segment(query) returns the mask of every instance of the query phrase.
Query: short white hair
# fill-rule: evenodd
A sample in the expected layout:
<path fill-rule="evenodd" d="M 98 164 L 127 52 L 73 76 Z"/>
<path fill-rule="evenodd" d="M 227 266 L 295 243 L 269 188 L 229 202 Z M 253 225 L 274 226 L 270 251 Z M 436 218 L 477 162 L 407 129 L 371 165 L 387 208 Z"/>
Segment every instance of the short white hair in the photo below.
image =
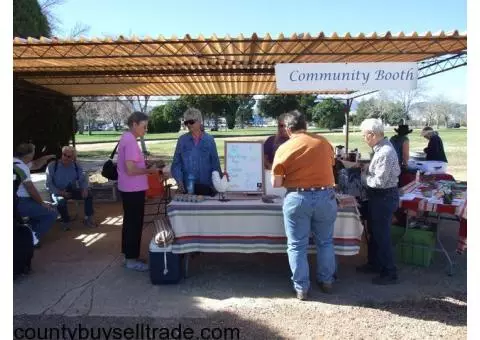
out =
<path fill-rule="evenodd" d="M 70 152 L 74 158 L 75 156 L 76 158 L 77 153 L 75 148 L 72 146 L 63 146 L 62 149 L 62 153 L 66 152 Z"/>
<path fill-rule="evenodd" d="M 383 135 L 384 133 L 384 127 L 382 122 L 380 119 L 372 118 L 368 118 L 370 119 L 366 119 L 361 123 L 360 127 L 363 133 L 364 132 L 369 132 L 374 134 L 375 135 Z"/>
<path fill-rule="evenodd" d="M 201 123 L 203 122 L 202 117 L 201 111 L 197 109 L 193 108 L 189 108 L 184 112 L 183 119 L 184 117 L 184 121 L 193 120 L 197 121 Z"/>

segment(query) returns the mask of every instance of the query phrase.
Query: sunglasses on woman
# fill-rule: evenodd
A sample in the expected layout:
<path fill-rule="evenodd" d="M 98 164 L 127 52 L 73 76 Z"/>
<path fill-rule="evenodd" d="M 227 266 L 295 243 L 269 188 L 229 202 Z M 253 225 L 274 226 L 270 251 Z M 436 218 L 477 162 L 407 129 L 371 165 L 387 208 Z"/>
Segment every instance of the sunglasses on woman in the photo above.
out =
<path fill-rule="evenodd" d="M 186 120 L 184 123 L 184 125 L 193 125 L 196 121 L 192 119 L 190 120 Z"/>

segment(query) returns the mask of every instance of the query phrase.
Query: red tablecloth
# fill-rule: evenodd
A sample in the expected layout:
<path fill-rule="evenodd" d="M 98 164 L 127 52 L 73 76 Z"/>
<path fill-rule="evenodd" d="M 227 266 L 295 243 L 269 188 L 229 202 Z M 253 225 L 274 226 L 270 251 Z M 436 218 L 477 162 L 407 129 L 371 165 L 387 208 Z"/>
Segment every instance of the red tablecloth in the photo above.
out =
<path fill-rule="evenodd" d="M 448 214 L 456 216 L 460 219 L 459 237 L 457 247 L 457 252 L 461 253 L 466 249 L 467 241 L 467 200 L 462 204 L 458 206 L 447 204 L 443 204 L 429 203 L 427 198 L 419 198 L 417 197 L 412 200 L 402 200 L 400 197 L 400 208 L 415 211 L 422 211 L 440 213 Z M 412 182 L 401 188 L 400 191 L 401 195 L 413 192 L 420 183 Z M 437 180 L 450 180 L 448 179 L 442 178 Z"/>
<path fill-rule="evenodd" d="M 421 175 L 420 179 L 421 181 L 432 180 L 436 181 L 443 180 L 453 181 L 455 180 L 453 176 L 449 174 L 433 174 L 431 175 Z M 400 187 L 404 187 L 410 183 L 415 181 L 416 177 L 416 173 L 409 172 L 405 172 L 400 175 L 399 181 L 400 183 Z"/>

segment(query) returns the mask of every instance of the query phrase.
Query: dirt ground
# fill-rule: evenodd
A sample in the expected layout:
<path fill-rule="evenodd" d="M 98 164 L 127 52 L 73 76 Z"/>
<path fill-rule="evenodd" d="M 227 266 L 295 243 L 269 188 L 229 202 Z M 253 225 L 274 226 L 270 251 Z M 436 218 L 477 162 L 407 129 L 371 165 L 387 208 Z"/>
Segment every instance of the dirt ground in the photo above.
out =
<path fill-rule="evenodd" d="M 149 274 L 126 271 L 122 266 L 122 258 L 119 253 L 122 218 L 121 203 L 98 203 L 95 210 L 100 227 L 91 231 L 77 221 L 72 231 L 64 233 L 57 224 L 35 255 L 33 265 L 34 273 L 14 282 L 14 327 L 20 329 L 28 328 L 77 327 L 99 328 L 118 327 L 123 329 L 143 323 L 152 327 L 192 327 L 196 339 L 201 339 L 202 329 L 215 330 L 215 338 L 258 339 L 465 339 L 467 334 L 466 319 L 467 311 L 466 254 L 457 257 L 457 269 L 454 277 L 446 276 L 444 258 L 438 253 L 429 269 L 399 264 L 400 285 L 379 287 L 370 284 L 371 276 L 355 274 L 355 266 L 364 261 L 365 251 L 355 257 L 339 257 L 339 280 L 332 295 L 324 295 L 313 283 L 309 300 L 301 302 L 295 298 L 289 280 L 290 274 L 286 254 L 200 254 L 192 258 L 188 278 L 175 285 L 155 286 L 150 283 Z M 455 250 L 457 227 L 452 221 L 444 221 L 441 230 L 445 245 L 451 250 Z M 148 244 L 152 235 L 152 227 L 149 223 L 145 227 L 142 242 L 143 259 L 148 260 Z M 227 337 L 226 328 L 238 328 L 239 337 Z M 315 258 L 310 258 L 313 274 Z"/>

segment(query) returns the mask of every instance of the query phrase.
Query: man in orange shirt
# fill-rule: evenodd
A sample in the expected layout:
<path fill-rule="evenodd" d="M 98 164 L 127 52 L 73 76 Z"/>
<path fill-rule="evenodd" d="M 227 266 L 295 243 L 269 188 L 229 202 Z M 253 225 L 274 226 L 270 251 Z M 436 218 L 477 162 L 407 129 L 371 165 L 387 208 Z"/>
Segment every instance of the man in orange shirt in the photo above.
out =
<path fill-rule="evenodd" d="M 334 164 L 334 149 L 327 139 L 321 136 L 307 133 L 307 123 L 304 115 L 296 110 L 286 114 L 284 120 L 285 127 L 290 139 L 279 147 L 276 153 L 272 167 L 272 183 L 274 187 L 284 186 L 287 190 L 283 205 L 284 223 L 288 246 L 287 250 L 292 276 L 293 285 L 298 299 L 302 300 L 306 299 L 310 287 L 309 268 L 307 253 L 310 231 L 314 234 L 317 252 L 317 268 L 316 277 L 321 290 L 327 293 L 331 292 L 336 266 L 333 242 L 333 234 L 337 211 L 337 206 L 335 194 L 333 168 Z"/>

